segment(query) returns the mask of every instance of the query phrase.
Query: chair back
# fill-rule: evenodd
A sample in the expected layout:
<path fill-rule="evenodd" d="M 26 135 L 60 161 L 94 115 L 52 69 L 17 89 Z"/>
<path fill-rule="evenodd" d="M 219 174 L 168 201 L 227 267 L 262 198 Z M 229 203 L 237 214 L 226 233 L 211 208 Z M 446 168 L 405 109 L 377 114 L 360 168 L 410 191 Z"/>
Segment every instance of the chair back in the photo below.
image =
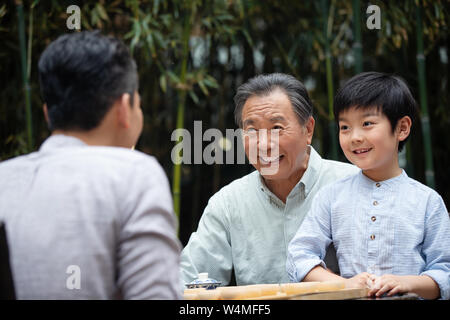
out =
<path fill-rule="evenodd" d="M 13 278 L 10 264 L 9 255 L 9 251 L 7 239 L 6 229 L 4 223 L 0 221 L 0 300 L 15 300 L 16 297 Z"/>

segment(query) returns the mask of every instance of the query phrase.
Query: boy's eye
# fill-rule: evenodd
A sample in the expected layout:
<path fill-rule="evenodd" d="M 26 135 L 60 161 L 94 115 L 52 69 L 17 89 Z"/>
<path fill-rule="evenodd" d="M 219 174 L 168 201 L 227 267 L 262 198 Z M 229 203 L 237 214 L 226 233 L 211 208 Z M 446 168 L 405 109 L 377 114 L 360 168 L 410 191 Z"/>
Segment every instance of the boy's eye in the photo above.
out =
<path fill-rule="evenodd" d="M 363 124 L 363 126 L 369 126 L 375 123 L 372 122 L 370 121 L 365 121 Z"/>
<path fill-rule="evenodd" d="M 341 130 L 339 131 L 344 131 L 348 129 L 348 126 L 346 125 L 340 125 L 339 129 Z"/>

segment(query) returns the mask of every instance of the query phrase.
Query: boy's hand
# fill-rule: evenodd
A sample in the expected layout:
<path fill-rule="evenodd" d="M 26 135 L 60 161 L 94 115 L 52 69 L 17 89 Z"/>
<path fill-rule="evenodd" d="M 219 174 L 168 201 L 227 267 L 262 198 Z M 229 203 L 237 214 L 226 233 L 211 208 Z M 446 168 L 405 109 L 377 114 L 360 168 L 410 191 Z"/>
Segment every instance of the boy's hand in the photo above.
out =
<path fill-rule="evenodd" d="M 372 275 L 366 272 L 365 272 L 358 274 L 351 278 L 347 279 L 346 280 L 346 288 L 371 288 L 373 287 L 372 280 Z"/>
<path fill-rule="evenodd" d="M 370 296 L 374 296 L 379 297 L 386 293 L 390 296 L 400 293 L 405 293 L 411 291 L 408 281 L 406 281 L 405 277 L 396 275 L 386 274 L 381 276 L 377 276 L 373 275 L 370 277 L 373 284 L 368 294 Z"/>

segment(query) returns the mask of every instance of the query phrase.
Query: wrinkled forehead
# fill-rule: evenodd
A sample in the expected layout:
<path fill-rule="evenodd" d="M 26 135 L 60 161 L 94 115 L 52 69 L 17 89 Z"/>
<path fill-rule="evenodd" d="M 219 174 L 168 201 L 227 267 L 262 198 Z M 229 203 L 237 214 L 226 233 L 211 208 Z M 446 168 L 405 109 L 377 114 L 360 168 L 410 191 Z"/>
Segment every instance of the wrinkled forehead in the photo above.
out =
<path fill-rule="evenodd" d="M 257 121 L 263 120 L 273 122 L 288 122 L 294 120 L 298 121 L 296 113 L 288 96 L 282 90 L 276 90 L 267 95 L 253 95 L 247 99 L 242 109 L 242 125 L 254 124 Z"/>

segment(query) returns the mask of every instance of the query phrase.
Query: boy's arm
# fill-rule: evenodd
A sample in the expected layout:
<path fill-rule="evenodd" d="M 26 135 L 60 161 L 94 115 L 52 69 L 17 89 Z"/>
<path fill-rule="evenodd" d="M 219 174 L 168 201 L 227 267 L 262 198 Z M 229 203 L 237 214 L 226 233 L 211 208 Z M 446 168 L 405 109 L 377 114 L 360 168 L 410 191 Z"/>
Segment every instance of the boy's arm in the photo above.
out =
<path fill-rule="evenodd" d="M 382 276 L 374 278 L 374 283 L 373 288 L 369 291 L 369 295 L 375 295 L 379 297 L 386 293 L 390 296 L 400 293 L 406 293 L 408 292 L 417 294 L 421 297 L 427 299 L 437 299 L 440 295 L 439 285 L 430 277 L 425 275 L 414 276 L 410 275 L 403 276 L 386 274 Z"/>
<path fill-rule="evenodd" d="M 326 269 L 321 266 L 316 266 L 306 275 L 303 281 L 330 281 L 339 280 L 344 281 L 346 288 L 364 288 L 372 286 L 372 282 L 371 275 L 366 272 L 361 273 L 351 278 L 347 279 L 337 275 Z"/>
<path fill-rule="evenodd" d="M 325 265 L 323 261 L 326 253 L 326 249 L 331 242 L 331 220 L 330 216 L 331 212 L 330 197 L 331 199 L 331 188 L 324 187 L 320 192 L 316 194 L 311 207 L 299 229 L 289 244 L 286 265 L 287 272 L 292 282 L 299 282 L 303 281 L 305 276 L 315 267 L 319 265 L 324 271 L 329 272 L 324 269 Z"/>
<path fill-rule="evenodd" d="M 410 292 L 415 293 L 426 299 L 434 299 L 439 298 L 446 299 L 450 299 L 450 248 L 448 244 L 450 243 L 450 221 L 446 207 L 442 199 L 437 193 L 433 192 L 428 200 L 427 211 L 424 223 L 424 237 L 422 251 L 426 264 L 423 272 L 419 275 L 383 275 L 379 277 L 374 277 L 374 288 L 368 293 L 371 295 L 376 294 L 378 297 L 385 293 L 388 295 Z"/>
<path fill-rule="evenodd" d="M 435 191 L 430 196 L 428 203 L 425 221 L 424 239 L 422 249 L 422 253 L 425 259 L 425 269 L 419 276 L 427 276 L 432 279 L 438 285 L 439 291 L 438 297 L 445 299 L 450 299 L 450 221 L 448 212 L 442 199 Z"/>

